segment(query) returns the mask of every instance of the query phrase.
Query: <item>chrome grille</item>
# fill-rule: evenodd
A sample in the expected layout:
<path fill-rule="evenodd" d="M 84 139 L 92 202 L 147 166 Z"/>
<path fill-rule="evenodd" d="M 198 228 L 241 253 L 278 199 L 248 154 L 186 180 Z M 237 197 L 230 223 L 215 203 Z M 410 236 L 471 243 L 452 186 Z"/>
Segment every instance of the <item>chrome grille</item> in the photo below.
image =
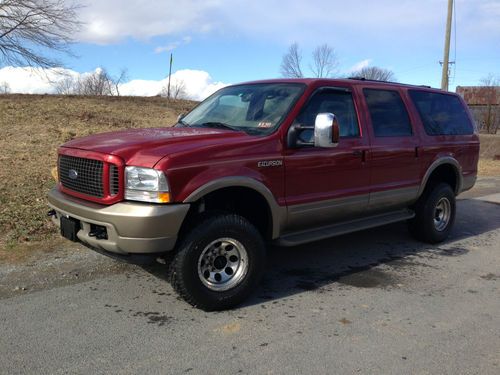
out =
<path fill-rule="evenodd" d="M 88 159 L 65 155 L 60 155 L 59 162 L 59 177 L 61 182 L 64 187 L 73 191 L 100 198 L 104 198 L 103 183 L 103 162 L 98 160 Z"/>
<path fill-rule="evenodd" d="M 110 165 L 109 170 L 109 192 L 111 196 L 117 195 L 119 191 L 119 176 L 118 167 L 114 165 Z"/>

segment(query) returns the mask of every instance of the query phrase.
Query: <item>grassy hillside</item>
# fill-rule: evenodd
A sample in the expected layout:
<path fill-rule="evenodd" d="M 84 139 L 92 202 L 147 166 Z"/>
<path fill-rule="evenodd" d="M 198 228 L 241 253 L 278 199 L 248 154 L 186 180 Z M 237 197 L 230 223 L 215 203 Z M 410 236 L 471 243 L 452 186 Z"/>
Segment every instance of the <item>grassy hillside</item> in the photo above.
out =
<path fill-rule="evenodd" d="M 56 150 L 58 145 L 73 138 L 100 132 L 117 130 L 125 128 L 167 126 L 174 123 L 179 113 L 185 112 L 196 103 L 185 101 L 168 101 L 162 98 L 53 96 L 29 95 L 0 95 L 0 250 L 19 244 L 28 244 L 42 240 L 54 239 L 55 232 L 46 217 L 47 207 L 45 197 L 48 190 L 55 183 L 50 172 L 56 163 Z M 500 162 L 492 160 L 495 154 L 500 154 L 500 136 L 482 136 L 480 173 L 490 175 L 500 175 Z"/>
<path fill-rule="evenodd" d="M 32 95 L 0 95 L 0 248 L 13 244 L 48 239 L 53 235 L 54 229 L 50 226 L 46 216 L 48 209 L 45 198 L 47 191 L 54 183 L 50 171 L 56 164 L 56 150 L 58 145 L 73 138 L 100 132 L 117 130 L 126 128 L 168 126 L 174 123 L 179 113 L 185 112 L 193 106 L 195 102 L 181 101 L 170 101 L 157 97 L 148 98 L 130 97 L 95 97 Z"/>

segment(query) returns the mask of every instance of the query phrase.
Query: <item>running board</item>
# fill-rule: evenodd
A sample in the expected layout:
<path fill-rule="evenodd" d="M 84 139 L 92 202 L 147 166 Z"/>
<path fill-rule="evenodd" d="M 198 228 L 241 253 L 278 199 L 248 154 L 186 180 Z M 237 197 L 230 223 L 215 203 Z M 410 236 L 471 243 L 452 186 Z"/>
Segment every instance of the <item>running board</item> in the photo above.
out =
<path fill-rule="evenodd" d="M 332 225 L 324 226 L 304 231 L 299 231 L 286 234 L 275 240 L 275 243 L 280 246 L 295 246 L 310 242 L 321 240 L 340 235 L 384 225 L 413 218 L 415 214 L 412 210 L 406 209 L 404 210 L 396 211 L 363 218 L 346 222 L 339 223 Z"/>

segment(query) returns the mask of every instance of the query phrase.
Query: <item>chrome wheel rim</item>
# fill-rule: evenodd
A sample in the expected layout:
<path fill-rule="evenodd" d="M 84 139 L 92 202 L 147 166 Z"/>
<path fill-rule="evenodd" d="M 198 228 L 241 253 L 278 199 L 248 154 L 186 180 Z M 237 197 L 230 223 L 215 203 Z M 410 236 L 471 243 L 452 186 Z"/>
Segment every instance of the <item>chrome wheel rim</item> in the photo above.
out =
<path fill-rule="evenodd" d="M 443 231 L 447 226 L 449 222 L 451 214 L 451 203 L 447 198 L 443 197 L 437 202 L 434 212 L 434 226 L 437 231 Z"/>
<path fill-rule="evenodd" d="M 202 283 L 211 290 L 220 291 L 224 291 L 235 287 L 241 282 L 247 273 L 248 269 L 248 256 L 245 247 L 237 240 L 230 238 L 219 238 L 208 245 L 204 248 L 198 260 L 198 275 Z"/>

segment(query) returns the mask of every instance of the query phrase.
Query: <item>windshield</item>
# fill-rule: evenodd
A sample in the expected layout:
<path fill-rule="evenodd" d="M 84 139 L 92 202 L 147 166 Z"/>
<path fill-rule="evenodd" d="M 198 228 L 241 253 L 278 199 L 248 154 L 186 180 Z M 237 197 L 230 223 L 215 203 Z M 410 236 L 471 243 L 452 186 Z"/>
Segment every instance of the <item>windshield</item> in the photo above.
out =
<path fill-rule="evenodd" d="M 292 106 L 304 90 L 305 85 L 293 83 L 263 83 L 232 86 L 227 87 L 220 90 L 208 98 L 181 119 L 180 125 L 195 127 L 211 127 L 222 128 L 246 132 L 250 134 L 268 134 L 274 131 L 281 123 Z"/>

